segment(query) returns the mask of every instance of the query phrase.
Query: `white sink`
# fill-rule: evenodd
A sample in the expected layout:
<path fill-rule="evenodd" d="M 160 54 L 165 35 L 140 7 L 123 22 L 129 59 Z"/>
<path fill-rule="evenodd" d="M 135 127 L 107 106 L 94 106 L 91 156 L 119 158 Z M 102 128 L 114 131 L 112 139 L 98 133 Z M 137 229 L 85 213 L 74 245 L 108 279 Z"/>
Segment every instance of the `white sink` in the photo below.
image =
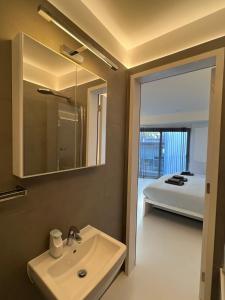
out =
<path fill-rule="evenodd" d="M 78 244 L 76 241 L 72 246 L 66 246 L 64 240 L 64 251 L 62 257 L 55 259 L 50 256 L 48 251 L 28 262 L 28 274 L 32 282 L 36 284 L 45 296 L 47 299 L 68 300 L 78 300 L 82 299 L 89 300 L 94 300 L 99 299 L 104 292 L 108 287 L 119 270 L 125 258 L 126 252 L 126 246 L 120 242 L 93 227 L 89 225 L 81 230 L 82 241 Z M 85 270 L 88 274 L 82 278 L 77 275 L 80 270 Z"/>

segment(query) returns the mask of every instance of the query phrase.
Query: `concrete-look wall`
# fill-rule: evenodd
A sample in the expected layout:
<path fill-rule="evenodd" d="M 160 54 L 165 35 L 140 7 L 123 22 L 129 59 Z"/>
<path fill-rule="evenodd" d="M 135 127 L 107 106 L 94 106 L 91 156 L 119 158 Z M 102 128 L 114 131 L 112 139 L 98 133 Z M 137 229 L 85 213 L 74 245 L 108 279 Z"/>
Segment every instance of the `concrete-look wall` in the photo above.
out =
<path fill-rule="evenodd" d="M 0 190 L 3 191 L 20 183 L 28 188 L 28 196 L 24 198 L 19 198 L 0 204 L 0 238 L 1 242 L 0 261 L 0 299 L 9 300 L 21 299 L 26 300 L 39 300 L 43 299 L 35 287 L 29 281 L 26 272 L 26 265 L 28 261 L 48 249 L 48 232 L 53 228 L 61 229 L 65 238 L 69 226 L 73 224 L 80 227 L 90 224 L 121 240 L 123 231 L 124 183 L 125 132 L 126 108 L 126 69 L 120 65 L 120 69 L 114 72 L 92 54 L 83 52 L 85 59 L 84 66 L 105 79 L 108 84 L 107 135 L 107 149 L 106 158 L 107 162 L 105 166 L 23 180 L 20 180 L 12 175 L 12 103 L 11 86 L 12 82 L 11 63 L 11 39 L 19 32 L 23 31 L 50 47 L 58 51 L 61 44 L 65 44 L 76 49 L 77 44 L 61 30 L 57 29 L 55 25 L 47 22 L 37 14 L 37 8 L 41 0 L 12 0 L 10 1 L 0 1 L 0 134 Z M 75 25 L 74 29 L 84 35 Z M 49 6 L 51 12 L 56 10 Z"/>

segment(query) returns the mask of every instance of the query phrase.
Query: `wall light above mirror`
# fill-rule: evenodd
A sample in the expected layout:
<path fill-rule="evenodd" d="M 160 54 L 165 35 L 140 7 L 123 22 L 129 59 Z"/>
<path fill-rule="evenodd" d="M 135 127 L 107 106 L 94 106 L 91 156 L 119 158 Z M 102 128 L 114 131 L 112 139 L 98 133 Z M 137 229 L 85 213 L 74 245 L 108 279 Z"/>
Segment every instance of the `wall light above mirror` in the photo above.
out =
<path fill-rule="evenodd" d="M 106 138 L 107 83 L 103 79 L 58 53 L 54 51 L 23 33 L 19 33 L 14 39 L 12 45 L 12 66 L 13 82 L 12 86 L 13 114 L 13 174 L 21 178 L 29 177 L 101 165 L 105 164 Z"/>

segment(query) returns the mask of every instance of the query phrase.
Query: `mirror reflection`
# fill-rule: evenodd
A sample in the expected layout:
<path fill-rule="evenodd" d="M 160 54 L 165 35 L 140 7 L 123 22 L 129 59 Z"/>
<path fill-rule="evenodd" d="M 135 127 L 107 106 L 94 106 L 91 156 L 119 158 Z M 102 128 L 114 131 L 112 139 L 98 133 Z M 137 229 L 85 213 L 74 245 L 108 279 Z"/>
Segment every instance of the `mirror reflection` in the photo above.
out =
<path fill-rule="evenodd" d="M 23 62 L 23 171 L 24 177 L 85 167 L 100 165 L 105 164 L 106 136 L 107 85 L 105 81 L 97 76 L 66 58 L 35 41 L 29 37 L 24 35 Z"/>

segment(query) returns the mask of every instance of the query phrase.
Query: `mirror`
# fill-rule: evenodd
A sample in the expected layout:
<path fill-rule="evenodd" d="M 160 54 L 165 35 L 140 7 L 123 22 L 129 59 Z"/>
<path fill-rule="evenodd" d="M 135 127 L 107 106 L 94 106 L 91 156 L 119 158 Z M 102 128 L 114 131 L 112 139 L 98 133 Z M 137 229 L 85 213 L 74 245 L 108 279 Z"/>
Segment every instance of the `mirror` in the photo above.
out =
<path fill-rule="evenodd" d="M 105 164 L 106 138 L 107 83 L 103 79 L 92 73 L 60 54 L 50 49 L 21 32 L 13 41 L 13 165 L 13 174 L 22 178 L 46 174 Z"/>

